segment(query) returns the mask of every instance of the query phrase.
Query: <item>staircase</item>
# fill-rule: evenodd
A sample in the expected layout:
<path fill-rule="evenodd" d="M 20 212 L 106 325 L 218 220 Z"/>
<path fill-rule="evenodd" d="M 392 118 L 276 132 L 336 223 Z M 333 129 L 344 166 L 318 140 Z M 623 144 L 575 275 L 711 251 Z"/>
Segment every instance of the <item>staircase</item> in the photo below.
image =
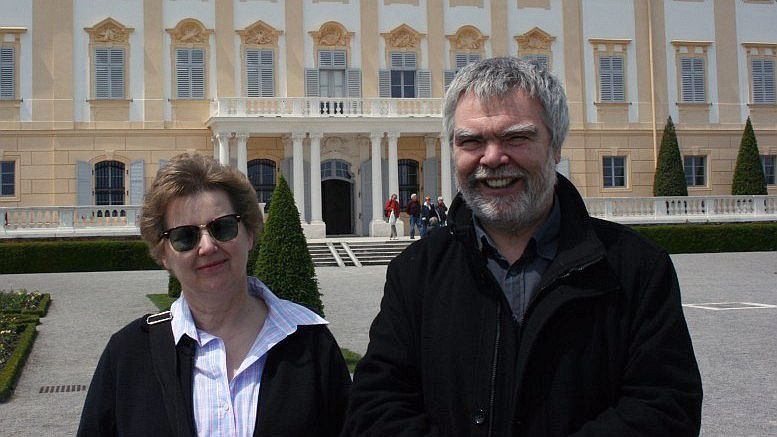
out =
<path fill-rule="evenodd" d="M 329 242 L 308 243 L 308 248 L 314 263 L 315 267 L 342 267 L 357 266 L 386 265 L 414 241 L 410 240 L 375 240 L 371 241 L 338 241 L 334 240 Z"/>

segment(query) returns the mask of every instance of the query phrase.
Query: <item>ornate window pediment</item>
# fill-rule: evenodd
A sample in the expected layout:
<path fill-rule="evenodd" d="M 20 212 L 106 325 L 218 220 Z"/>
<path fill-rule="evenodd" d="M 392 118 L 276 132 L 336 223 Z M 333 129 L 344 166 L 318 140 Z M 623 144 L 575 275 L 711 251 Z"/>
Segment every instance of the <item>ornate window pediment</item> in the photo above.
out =
<path fill-rule="evenodd" d="M 129 41 L 129 36 L 134 30 L 134 28 L 130 28 L 123 25 L 117 21 L 111 18 L 106 18 L 94 26 L 89 28 L 83 28 L 89 35 L 92 43 L 118 43 L 127 44 Z"/>
<path fill-rule="evenodd" d="M 552 43 L 556 38 L 537 27 L 534 28 L 523 34 L 515 37 L 516 42 L 518 43 L 519 51 L 523 52 L 536 51 L 550 51 Z"/>
<path fill-rule="evenodd" d="M 484 44 L 488 37 L 483 35 L 476 27 L 469 25 L 461 26 L 454 35 L 448 35 L 447 38 L 450 41 L 452 49 L 457 50 L 481 50 L 484 48 Z"/>
<path fill-rule="evenodd" d="M 351 39 L 354 35 L 354 32 L 349 32 L 341 23 L 330 21 L 323 24 L 318 31 L 312 31 L 308 33 L 313 37 L 315 45 L 319 47 L 339 47 L 346 48 L 350 46 Z"/>
<path fill-rule="evenodd" d="M 402 24 L 391 31 L 387 33 L 380 34 L 385 38 L 386 44 L 388 50 L 416 50 L 420 48 L 420 41 L 424 36 L 424 34 L 418 32 L 411 27 L 405 24 Z"/>
<path fill-rule="evenodd" d="M 166 29 L 175 43 L 180 44 L 207 45 L 209 42 L 209 37 L 213 30 L 207 28 L 198 20 L 189 18 L 182 20 L 173 29 Z"/>
<path fill-rule="evenodd" d="M 243 44 L 246 45 L 268 47 L 278 47 L 278 40 L 283 31 L 278 30 L 261 20 L 259 20 L 244 29 L 237 31 L 241 38 Z"/>

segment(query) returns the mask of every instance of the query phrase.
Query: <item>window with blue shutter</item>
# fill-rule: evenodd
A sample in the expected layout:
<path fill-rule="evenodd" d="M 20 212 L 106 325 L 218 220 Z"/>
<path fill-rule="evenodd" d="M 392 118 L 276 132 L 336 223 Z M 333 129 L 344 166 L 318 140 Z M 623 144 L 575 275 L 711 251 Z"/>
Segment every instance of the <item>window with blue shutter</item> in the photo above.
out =
<path fill-rule="evenodd" d="M 347 62 L 345 50 L 318 50 L 318 97 L 345 97 L 347 92 L 346 77 L 346 72 Z"/>
<path fill-rule="evenodd" d="M 272 49 L 247 49 L 245 54 L 246 64 L 246 97 L 274 97 L 274 53 Z"/>
<path fill-rule="evenodd" d="M 15 65 L 16 59 L 14 47 L 4 46 L 0 48 L 0 99 L 16 99 L 15 80 Z"/>
<path fill-rule="evenodd" d="M 775 60 L 764 58 L 751 58 L 752 80 L 752 102 L 756 104 L 773 104 L 777 103 L 777 97 L 775 93 Z"/>
<path fill-rule="evenodd" d="M 683 103 L 706 103 L 705 84 L 705 76 L 704 59 L 696 57 L 680 57 L 681 79 L 681 98 Z"/>
<path fill-rule="evenodd" d="M 122 48 L 113 48 L 97 47 L 94 53 L 94 61 L 95 99 L 125 99 L 125 50 Z"/>
<path fill-rule="evenodd" d="M 416 80 L 417 60 L 416 53 L 412 52 L 390 52 L 390 97 L 395 98 L 413 98 L 417 97 Z"/>
<path fill-rule="evenodd" d="M 95 164 L 94 169 L 94 192 L 96 205 L 123 205 L 125 196 L 125 164 L 118 161 L 102 161 Z"/>
<path fill-rule="evenodd" d="M 529 54 L 528 55 L 524 55 L 521 59 L 529 63 L 532 63 L 544 69 L 547 69 L 549 64 L 549 54 Z"/>
<path fill-rule="evenodd" d="M 15 184 L 15 161 L 9 160 L 0 161 L 0 197 L 12 197 L 16 195 Z"/>
<path fill-rule="evenodd" d="M 599 80 L 600 102 L 620 103 L 625 102 L 624 58 L 620 56 L 601 56 L 599 59 Z"/>
<path fill-rule="evenodd" d="M 180 99 L 205 99 L 205 50 L 201 48 L 193 48 L 189 49 L 179 48 L 175 50 L 176 62 L 176 97 Z"/>

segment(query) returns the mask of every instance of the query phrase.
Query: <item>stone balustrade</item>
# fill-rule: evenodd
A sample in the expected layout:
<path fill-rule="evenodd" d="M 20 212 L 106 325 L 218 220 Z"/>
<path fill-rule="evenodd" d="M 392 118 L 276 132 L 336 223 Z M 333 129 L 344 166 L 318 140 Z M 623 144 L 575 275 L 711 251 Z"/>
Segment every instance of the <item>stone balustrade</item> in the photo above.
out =
<path fill-rule="evenodd" d="M 336 97 L 332 98 L 320 97 L 288 98 L 279 97 L 275 98 L 221 98 L 214 100 L 211 104 L 210 117 L 366 117 L 441 117 L 442 109 L 442 98 L 411 98 L 407 99 L 381 98 L 352 98 Z"/>
<path fill-rule="evenodd" d="M 764 196 L 704 196 L 625 198 L 584 198 L 585 203 L 592 216 L 626 224 L 707 223 L 777 221 L 777 195 Z M 91 236 L 138 236 L 139 206 L 122 205 L 118 206 L 54 207 L 24 207 L 0 208 L 0 238 L 35 238 Z M 264 212 L 264 204 L 260 204 L 260 210 Z"/>

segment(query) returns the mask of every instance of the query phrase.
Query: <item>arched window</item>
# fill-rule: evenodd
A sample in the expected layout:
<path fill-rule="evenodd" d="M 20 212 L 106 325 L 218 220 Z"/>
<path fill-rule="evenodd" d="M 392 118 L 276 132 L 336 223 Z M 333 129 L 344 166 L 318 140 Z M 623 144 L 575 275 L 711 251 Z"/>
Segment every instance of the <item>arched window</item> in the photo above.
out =
<path fill-rule="evenodd" d="M 403 209 L 405 208 L 410 199 L 411 194 L 418 193 L 419 189 L 418 174 L 419 176 L 419 165 L 418 161 L 407 159 L 402 159 L 398 161 L 399 194 L 398 194 L 400 205 Z"/>
<path fill-rule="evenodd" d="M 258 203 L 269 203 L 276 184 L 276 165 L 273 160 L 265 159 L 256 159 L 248 162 L 248 177 L 257 194 Z"/>
<path fill-rule="evenodd" d="M 125 197 L 125 164 L 120 161 L 102 161 L 95 164 L 94 169 L 95 205 L 123 205 Z"/>
<path fill-rule="evenodd" d="M 334 178 L 350 181 L 354 178 L 350 171 L 350 165 L 347 161 L 336 159 L 332 160 L 328 160 L 321 163 L 321 176 L 322 180 Z"/>

